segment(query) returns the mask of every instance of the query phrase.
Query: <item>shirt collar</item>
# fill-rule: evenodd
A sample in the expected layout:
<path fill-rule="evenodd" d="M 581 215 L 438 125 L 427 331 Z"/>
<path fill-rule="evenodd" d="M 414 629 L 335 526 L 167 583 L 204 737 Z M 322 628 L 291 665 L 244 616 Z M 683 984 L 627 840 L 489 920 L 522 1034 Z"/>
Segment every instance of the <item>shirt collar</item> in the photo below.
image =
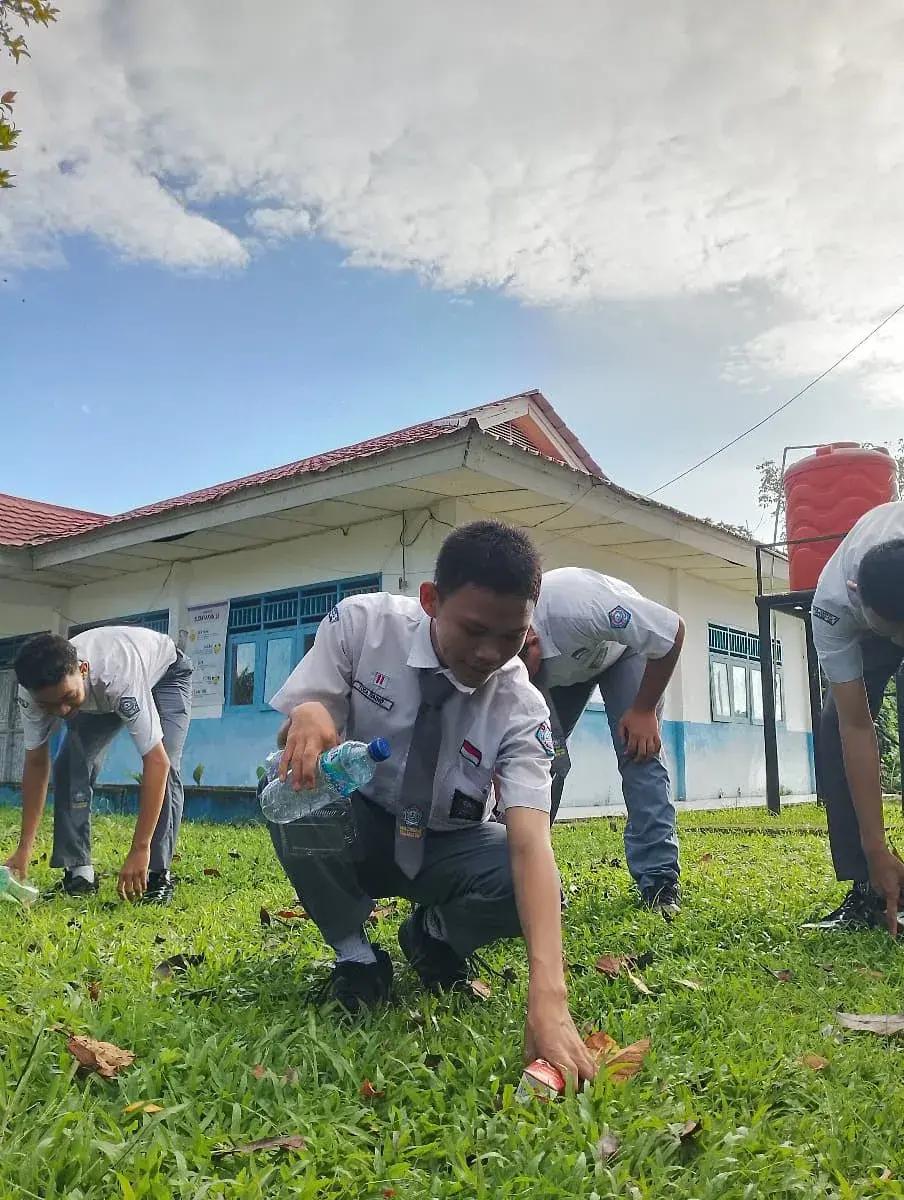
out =
<path fill-rule="evenodd" d="M 535 610 L 531 624 L 540 641 L 541 656 L 543 660 L 562 656 L 562 652 L 555 643 L 543 618 L 538 616 Z"/>
<path fill-rule="evenodd" d="M 440 662 L 434 649 L 431 636 L 432 618 L 423 612 L 413 634 L 407 665 L 413 668 L 430 670 L 444 674 L 453 684 L 457 690 L 466 695 L 472 695 L 476 689 L 468 687 L 461 683 L 448 668 L 444 668 Z"/>

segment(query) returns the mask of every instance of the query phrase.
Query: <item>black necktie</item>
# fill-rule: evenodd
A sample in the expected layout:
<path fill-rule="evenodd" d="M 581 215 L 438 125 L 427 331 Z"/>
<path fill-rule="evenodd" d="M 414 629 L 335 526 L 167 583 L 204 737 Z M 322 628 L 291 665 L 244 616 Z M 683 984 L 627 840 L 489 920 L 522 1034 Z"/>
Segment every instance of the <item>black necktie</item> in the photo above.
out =
<path fill-rule="evenodd" d="M 408 878 L 413 879 L 421 869 L 424 855 L 424 841 L 430 818 L 436 770 L 442 739 L 442 707 L 456 688 L 448 677 L 438 672 L 423 669 L 420 673 L 421 700 L 414 727 L 401 787 L 395 837 L 395 861 Z"/>

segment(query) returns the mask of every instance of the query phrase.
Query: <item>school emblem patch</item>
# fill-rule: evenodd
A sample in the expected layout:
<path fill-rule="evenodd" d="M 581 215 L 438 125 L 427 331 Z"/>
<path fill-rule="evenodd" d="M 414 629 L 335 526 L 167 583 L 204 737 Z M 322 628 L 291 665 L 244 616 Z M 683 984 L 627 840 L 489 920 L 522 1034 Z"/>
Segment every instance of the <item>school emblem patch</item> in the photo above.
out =
<path fill-rule="evenodd" d="M 535 736 L 548 758 L 553 759 L 556 753 L 554 741 L 551 728 L 548 722 L 544 722 L 537 728 Z"/>
<path fill-rule="evenodd" d="M 336 623 L 339 619 L 339 614 L 338 607 L 334 606 L 335 607 L 331 608 L 328 614 L 328 619 L 329 623 Z"/>
<path fill-rule="evenodd" d="M 117 709 L 118 713 L 125 719 L 129 720 L 135 718 L 141 711 L 140 706 L 136 698 L 131 696 L 123 696 L 120 700 Z"/>
<path fill-rule="evenodd" d="M 415 806 L 410 806 L 401 811 L 398 818 L 398 831 L 401 836 L 412 838 L 421 838 L 425 831 L 425 814 L 421 809 Z"/>
<path fill-rule="evenodd" d="M 608 613 L 611 629 L 621 630 L 625 629 L 629 625 L 631 618 L 631 612 L 619 604 Z"/>

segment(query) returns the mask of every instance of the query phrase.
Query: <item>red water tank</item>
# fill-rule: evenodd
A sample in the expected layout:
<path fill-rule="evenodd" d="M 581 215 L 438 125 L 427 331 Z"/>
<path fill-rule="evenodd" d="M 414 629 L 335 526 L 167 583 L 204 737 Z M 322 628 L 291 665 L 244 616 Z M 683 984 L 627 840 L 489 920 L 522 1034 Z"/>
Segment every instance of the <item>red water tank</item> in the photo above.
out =
<path fill-rule="evenodd" d="M 867 449 L 854 442 L 840 442 L 818 447 L 816 452 L 791 465 L 785 472 L 783 482 L 785 495 L 787 538 L 790 544 L 803 539 L 839 535 L 829 540 L 789 546 L 790 570 L 790 588 L 795 591 L 815 588 L 822 570 L 844 537 L 864 513 L 877 506 L 895 499 L 897 494 L 895 461 L 886 449 Z"/>

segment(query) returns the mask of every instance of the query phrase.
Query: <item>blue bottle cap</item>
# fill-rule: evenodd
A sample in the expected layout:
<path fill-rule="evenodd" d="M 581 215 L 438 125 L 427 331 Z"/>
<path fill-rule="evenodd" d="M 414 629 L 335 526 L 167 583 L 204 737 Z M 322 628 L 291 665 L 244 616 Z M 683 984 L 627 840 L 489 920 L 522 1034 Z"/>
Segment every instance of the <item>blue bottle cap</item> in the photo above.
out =
<path fill-rule="evenodd" d="M 390 743 L 383 737 L 377 738 L 370 742 L 367 748 L 370 757 L 376 762 L 384 761 L 390 757 L 391 753 Z"/>

